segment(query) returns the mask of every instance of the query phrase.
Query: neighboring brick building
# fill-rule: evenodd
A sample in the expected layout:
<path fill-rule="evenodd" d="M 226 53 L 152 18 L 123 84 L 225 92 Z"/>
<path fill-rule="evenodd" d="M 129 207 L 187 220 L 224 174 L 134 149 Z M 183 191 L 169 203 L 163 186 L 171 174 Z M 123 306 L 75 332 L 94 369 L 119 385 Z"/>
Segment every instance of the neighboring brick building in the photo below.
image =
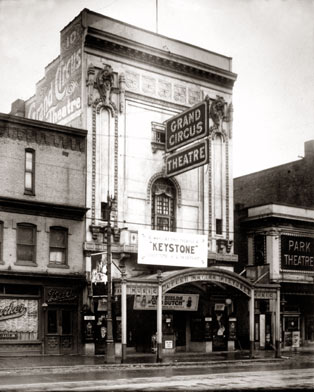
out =
<path fill-rule="evenodd" d="M 303 345 L 314 343 L 314 177 L 314 140 L 305 142 L 305 156 L 299 160 L 234 179 L 235 223 L 235 251 L 239 256 L 238 271 L 245 270 L 243 274 L 253 281 L 269 283 L 280 283 L 281 297 L 281 339 L 283 347 L 291 347 L 298 344 L 298 338 Z M 265 337 L 272 329 L 268 299 L 257 302 L 256 315 L 255 341 L 265 347 Z"/>
<path fill-rule="evenodd" d="M 15 116 L 0 114 L 0 181 L 1 185 L 0 196 L 0 355 L 20 354 L 55 354 L 76 353 L 82 350 L 80 331 L 80 313 L 85 282 L 85 266 L 82 247 L 85 229 L 84 215 L 86 211 L 85 206 L 86 142 L 86 131 L 37 121 Z"/>

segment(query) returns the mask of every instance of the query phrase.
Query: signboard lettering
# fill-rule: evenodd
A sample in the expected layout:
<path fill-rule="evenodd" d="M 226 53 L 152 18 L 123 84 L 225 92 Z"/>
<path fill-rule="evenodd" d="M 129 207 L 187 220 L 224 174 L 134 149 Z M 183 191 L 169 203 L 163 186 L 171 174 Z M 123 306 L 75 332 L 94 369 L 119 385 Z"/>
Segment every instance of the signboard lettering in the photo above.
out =
<path fill-rule="evenodd" d="M 204 165 L 208 163 L 209 149 L 208 144 L 208 140 L 206 139 L 195 144 L 185 149 L 183 149 L 166 157 L 166 172 L 167 176 L 174 176 L 197 167 Z"/>
<path fill-rule="evenodd" d="M 27 309 L 24 303 L 18 303 L 14 301 L 13 301 L 8 305 L 0 308 L 0 321 L 14 318 L 21 317 L 26 313 Z"/>
<path fill-rule="evenodd" d="M 314 271 L 314 238 L 306 237 L 299 237 L 283 235 L 281 237 L 281 269 L 297 270 Z"/>
<path fill-rule="evenodd" d="M 194 267 L 207 267 L 207 237 L 204 235 L 196 235 L 181 233 L 152 230 L 140 230 L 138 237 L 138 264 L 163 265 L 173 266 Z"/>
<path fill-rule="evenodd" d="M 166 121 L 166 152 L 174 151 L 175 150 L 201 138 L 208 136 L 208 101 L 204 101 L 199 103 L 193 107 L 188 109 Z"/>
<path fill-rule="evenodd" d="M 180 294 L 172 293 L 163 295 L 162 302 L 162 308 L 165 310 L 190 311 L 197 311 L 198 308 L 199 296 L 198 294 Z M 157 310 L 157 303 L 158 295 L 136 295 L 134 298 L 134 310 Z"/>

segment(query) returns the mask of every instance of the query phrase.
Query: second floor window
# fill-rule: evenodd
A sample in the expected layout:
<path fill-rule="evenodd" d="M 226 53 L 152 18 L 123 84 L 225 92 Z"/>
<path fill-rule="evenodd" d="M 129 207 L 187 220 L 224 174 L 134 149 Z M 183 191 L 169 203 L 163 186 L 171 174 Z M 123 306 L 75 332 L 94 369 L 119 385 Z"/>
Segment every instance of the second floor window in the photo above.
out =
<path fill-rule="evenodd" d="M 59 227 L 50 227 L 50 240 L 49 263 L 51 264 L 62 265 L 66 265 L 67 259 L 67 250 L 68 234 L 67 229 Z"/>
<path fill-rule="evenodd" d="M 153 184 L 152 193 L 152 227 L 154 230 L 169 231 L 175 231 L 175 188 L 171 181 L 166 179 L 159 179 Z"/>
<path fill-rule="evenodd" d="M 26 149 L 25 152 L 25 167 L 24 180 L 25 194 L 27 194 L 34 195 L 35 191 L 35 183 L 34 185 L 35 177 L 35 151 L 31 149 Z"/>
<path fill-rule="evenodd" d="M 36 226 L 25 223 L 17 225 L 17 263 L 28 264 L 36 264 Z"/>

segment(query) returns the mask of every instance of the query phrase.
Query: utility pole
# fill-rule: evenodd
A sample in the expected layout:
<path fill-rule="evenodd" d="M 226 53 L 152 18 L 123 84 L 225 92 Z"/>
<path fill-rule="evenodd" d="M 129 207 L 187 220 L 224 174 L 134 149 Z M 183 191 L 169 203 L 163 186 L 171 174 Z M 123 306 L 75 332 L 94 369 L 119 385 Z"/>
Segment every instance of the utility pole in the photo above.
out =
<path fill-rule="evenodd" d="M 107 293 L 107 328 L 106 351 L 106 355 L 105 362 L 110 364 L 115 363 L 115 349 L 113 336 L 112 319 L 112 283 L 111 268 L 112 264 L 111 245 L 111 236 L 112 232 L 110 219 L 111 215 L 112 204 L 115 198 L 110 197 L 108 193 L 107 202 L 105 208 L 105 217 L 104 217 L 107 222 L 106 230 L 107 234 L 107 282 L 108 286 Z"/>

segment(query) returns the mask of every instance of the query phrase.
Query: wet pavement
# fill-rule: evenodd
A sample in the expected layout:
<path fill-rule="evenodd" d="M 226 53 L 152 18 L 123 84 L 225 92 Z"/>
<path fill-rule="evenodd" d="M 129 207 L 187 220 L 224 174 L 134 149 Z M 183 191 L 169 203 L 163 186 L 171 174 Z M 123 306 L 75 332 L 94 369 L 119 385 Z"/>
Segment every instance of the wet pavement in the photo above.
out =
<path fill-rule="evenodd" d="M 82 356 L 74 355 L 68 356 L 0 357 L 0 391 L 131 391 L 177 391 L 258 390 L 270 391 L 281 390 L 302 390 L 307 389 L 314 390 L 314 350 L 303 349 L 298 351 L 283 351 L 281 357 L 276 359 L 274 351 L 257 351 L 254 358 L 250 360 L 248 351 L 242 351 L 206 354 L 196 353 L 179 353 L 164 358 L 163 363 L 156 363 L 156 355 L 128 355 L 128 363 L 104 364 L 104 356 Z"/>

